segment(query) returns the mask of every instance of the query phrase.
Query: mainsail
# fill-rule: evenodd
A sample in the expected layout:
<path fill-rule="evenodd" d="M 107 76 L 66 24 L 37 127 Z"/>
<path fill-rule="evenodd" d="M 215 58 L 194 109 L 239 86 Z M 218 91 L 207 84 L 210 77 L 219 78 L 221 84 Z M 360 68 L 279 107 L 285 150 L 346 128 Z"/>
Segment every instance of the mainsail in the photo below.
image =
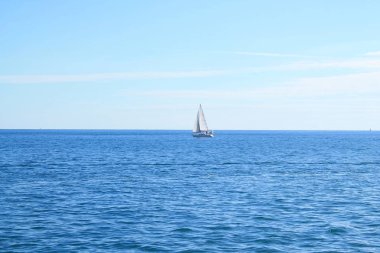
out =
<path fill-rule="evenodd" d="M 194 126 L 193 131 L 194 132 L 208 131 L 208 127 L 206 121 L 203 111 L 202 107 L 200 104 L 199 108 L 195 122 Z"/>

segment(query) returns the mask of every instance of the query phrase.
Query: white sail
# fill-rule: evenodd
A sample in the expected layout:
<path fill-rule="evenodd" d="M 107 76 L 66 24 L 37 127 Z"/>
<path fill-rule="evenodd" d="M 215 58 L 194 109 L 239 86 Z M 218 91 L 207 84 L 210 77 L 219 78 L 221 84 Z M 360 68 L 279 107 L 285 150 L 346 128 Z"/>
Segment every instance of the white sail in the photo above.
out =
<path fill-rule="evenodd" d="M 200 104 L 199 109 L 196 118 L 193 130 L 194 133 L 203 132 L 207 132 L 208 130 L 207 122 L 206 121 L 203 110 L 201 105 Z"/>
<path fill-rule="evenodd" d="M 207 124 L 202 107 L 200 104 L 199 109 L 196 118 L 193 130 L 193 137 L 213 137 L 214 135 L 212 130 L 209 130 Z"/>
<path fill-rule="evenodd" d="M 195 122 L 193 129 L 193 132 L 197 133 L 195 132 L 200 132 L 199 121 L 199 111 L 198 111 Z"/>
<path fill-rule="evenodd" d="M 202 106 L 200 105 L 198 113 L 199 130 L 202 131 L 208 131 L 208 127 L 206 121 L 203 111 Z"/>

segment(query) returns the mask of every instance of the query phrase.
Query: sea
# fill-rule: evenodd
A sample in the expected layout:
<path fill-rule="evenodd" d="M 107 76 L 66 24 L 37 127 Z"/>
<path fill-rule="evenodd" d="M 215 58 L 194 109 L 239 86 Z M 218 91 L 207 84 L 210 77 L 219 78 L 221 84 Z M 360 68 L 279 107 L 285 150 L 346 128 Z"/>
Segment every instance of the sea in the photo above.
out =
<path fill-rule="evenodd" d="M 0 130 L 0 252 L 345 252 L 380 252 L 380 132 L 371 131 L 215 131 L 215 138 L 193 138 L 190 131 L 76 130 Z"/>

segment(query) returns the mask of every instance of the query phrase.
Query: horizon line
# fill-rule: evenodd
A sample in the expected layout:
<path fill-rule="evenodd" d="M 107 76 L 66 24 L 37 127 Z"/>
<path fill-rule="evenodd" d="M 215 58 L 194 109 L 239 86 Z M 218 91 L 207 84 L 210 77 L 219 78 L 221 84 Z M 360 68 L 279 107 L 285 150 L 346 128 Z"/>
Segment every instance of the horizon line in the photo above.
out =
<path fill-rule="evenodd" d="M 189 129 L 136 129 L 130 128 L 132 129 L 110 128 L 0 128 L 0 131 L 15 130 L 25 130 L 36 131 L 40 130 L 51 131 L 57 130 L 66 131 L 186 131 L 190 132 L 193 130 Z M 347 131 L 359 131 L 363 132 L 372 131 L 380 131 L 376 129 L 368 128 L 370 129 L 213 129 L 213 131 Z"/>

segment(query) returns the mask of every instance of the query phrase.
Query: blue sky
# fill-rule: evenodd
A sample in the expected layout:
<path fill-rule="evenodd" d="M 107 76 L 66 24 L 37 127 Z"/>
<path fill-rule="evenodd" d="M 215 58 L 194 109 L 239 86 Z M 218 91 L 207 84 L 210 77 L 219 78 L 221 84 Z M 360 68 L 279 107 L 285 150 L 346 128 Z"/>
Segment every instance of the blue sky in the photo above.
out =
<path fill-rule="evenodd" d="M 380 1 L 323 0 L 319 1 L 220 1 L 97 1 L 93 0 L 57 1 L 15 1 L 0 1 L 0 128 L 151 129 L 191 129 L 199 102 L 203 105 L 209 126 L 214 129 L 264 129 L 357 130 L 380 129 Z"/>

